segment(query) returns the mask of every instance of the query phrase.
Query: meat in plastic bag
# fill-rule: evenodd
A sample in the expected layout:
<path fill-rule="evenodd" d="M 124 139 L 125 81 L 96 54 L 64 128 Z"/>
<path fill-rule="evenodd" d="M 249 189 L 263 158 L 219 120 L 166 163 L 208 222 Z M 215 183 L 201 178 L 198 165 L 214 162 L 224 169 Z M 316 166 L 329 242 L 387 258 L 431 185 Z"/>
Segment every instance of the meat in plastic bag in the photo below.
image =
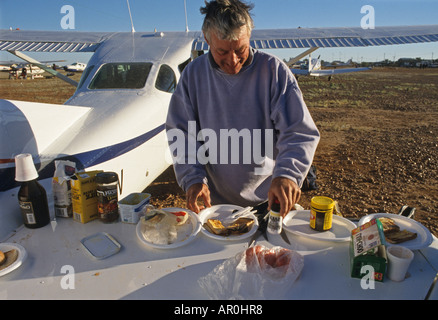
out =
<path fill-rule="evenodd" d="M 232 300 L 255 299 L 280 299 L 284 297 L 299 276 L 304 265 L 304 258 L 298 253 L 294 251 L 280 247 L 275 247 L 270 249 L 260 245 L 257 245 L 242 252 L 218 265 L 214 270 L 204 277 L 200 278 L 198 282 L 210 299 L 214 299 L 223 300 L 228 299 Z"/>

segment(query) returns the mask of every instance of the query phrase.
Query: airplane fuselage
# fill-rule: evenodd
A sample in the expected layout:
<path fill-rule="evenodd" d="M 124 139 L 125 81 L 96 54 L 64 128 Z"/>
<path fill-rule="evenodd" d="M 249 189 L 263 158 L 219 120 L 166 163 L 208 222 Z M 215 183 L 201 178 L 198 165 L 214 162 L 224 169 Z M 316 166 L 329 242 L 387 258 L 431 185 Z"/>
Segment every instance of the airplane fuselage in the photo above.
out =
<path fill-rule="evenodd" d="M 186 38 L 180 35 L 147 33 L 119 33 L 102 43 L 91 58 L 74 95 L 63 105 L 51 105 L 14 101 L 0 100 L 0 109 L 9 115 L 0 119 L 3 137 L 0 141 L 0 197 L 2 222 L 0 226 L 0 240 L 22 223 L 16 196 L 19 187 L 14 178 L 15 171 L 14 156 L 21 153 L 32 153 L 39 175 L 39 179 L 51 198 L 51 181 L 54 171 L 54 161 L 58 159 L 71 160 L 75 162 L 78 170 L 104 170 L 118 173 L 124 188 L 118 197 L 123 197 L 132 192 L 140 192 L 170 165 L 167 142 L 164 125 L 171 96 L 180 76 L 180 66 L 190 59 L 193 37 L 188 33 Z M 33 108 L 47 111 L 47 122 L 43 123 L 37 121 L 37 117 L 28 104 L 33 104 Z M 16 130 L 17 126 L 21 128 L 19 138 Z M 60 114 L 47 110 L 62 111 Z M 56 124 L 60 125 L 60 129 L 56 130 Z M 15 129 L 10 125 L 14 123 Z"/>

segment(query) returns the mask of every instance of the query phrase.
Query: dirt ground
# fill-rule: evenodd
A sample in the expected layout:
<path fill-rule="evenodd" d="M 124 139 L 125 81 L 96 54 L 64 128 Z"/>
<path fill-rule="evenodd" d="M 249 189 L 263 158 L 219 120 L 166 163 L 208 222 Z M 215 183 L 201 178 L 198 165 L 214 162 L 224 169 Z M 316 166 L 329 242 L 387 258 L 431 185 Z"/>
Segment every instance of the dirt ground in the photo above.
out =
<path fill-rule="evenodd" d="M 384 212 L 397 213 L 403 204 L 416 208 L 415 219 L 428 228 L 434 235 L 438 237 L 438 120 L 438 69 L 376 68 L 370 71 L 337 76 L 328 81 L 327 78 L 299 77 L 299 83 L 310 111 L 321 133 L 321 139 L 314 161 L 317 171 L 318 190 L 303 193 L 300 204 L 308 210 L 311 197 L 317 195 L 326 195 L 338 201 L 342 214 L 346 217 L 357 219 L 366 214 Z M 3 73 L 0 77 L 0 98 L 55 103 L 62 103 L 73 94 L 75 89 L 57 79 L 8 80 Z M 145 190 L 152 194 L 152 203 L 159 207 L 185 207 L 184 195 L 176 183 L 172 167 L 171 167 Z"/>

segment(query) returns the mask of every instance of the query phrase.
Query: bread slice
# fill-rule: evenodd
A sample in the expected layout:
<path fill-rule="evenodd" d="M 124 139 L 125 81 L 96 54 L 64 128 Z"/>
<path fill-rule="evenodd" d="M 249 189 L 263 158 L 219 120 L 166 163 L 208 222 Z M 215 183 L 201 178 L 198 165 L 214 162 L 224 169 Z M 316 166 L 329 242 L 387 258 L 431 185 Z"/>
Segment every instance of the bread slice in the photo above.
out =
<path fill-rule="evenodd" d="M 386 234 L 385 235 L 386 240 L 391 243 L 393 244 L 397 244 L 405 242 L 411 240 L 415 239 L 417 237 L 417 233 L 412 232 L 407 230 L 400 230 L 402 231 L 393 232 Z"/>
<path fill-rule="evenodd" d="M 0 252 L 0 266 L 6 261 L 6 257 L 4 253 L 1 251 Z"/>
<path fill-rule="evenodd" d="M 223 235 L 228 233 L 227 228 L 225 228 L 220 220 L 208 219 L 206 224 L 204 226 L 206 225 L 206 228 L 212 233 L 218 235 Z"/>
<path fill-rule="evenodd" d="M 17 260 L 18 256 L 18 250 L 14 249 L 11 250 L 4 253 L 4 254 L 6 258 L 5 262 L 1 265 L 0 266 L 0 270 L 2 270 L 8 267 L 14 263 Z"/>
<path fill-rule="evenodd" d="M 397 232 L 400 231 L 400 227 L 397 225 L 396 224 L 393 219 L 390 218 L 380 217 L 379 220 L 382 224 L 384 234 L 386 235 L 393 232 Z"/>
<path fill-rule="evenodd" d="M 225 227 L 220 220 L 208 219 L 206 223 L 204 223 L 204 228 L 210 232 L 217 235 L 223 236 L 236 235 L 240 235 L 248 232 L 251 228 L 254 223 L 254 220 L 249 218 L 238 218 L 231 226 Z"/>

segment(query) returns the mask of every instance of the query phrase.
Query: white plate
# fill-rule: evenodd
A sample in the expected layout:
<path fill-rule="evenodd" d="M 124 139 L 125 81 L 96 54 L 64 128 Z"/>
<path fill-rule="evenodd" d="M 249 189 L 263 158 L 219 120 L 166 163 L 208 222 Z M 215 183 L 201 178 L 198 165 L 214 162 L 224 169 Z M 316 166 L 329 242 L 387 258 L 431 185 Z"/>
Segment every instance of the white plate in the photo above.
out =
<path fill-rule="evenodd" d="M 240 235 L 221 236 L 212 233 L 203 227 L 204 223 L 209 219 L 223 220 L 233 212 L 233 210 L 240 210 L 244 208 L 239 206 L 233 205 L 217 205 L 205 209 L 200 212 L 199 217 L 202 226 L 201 231 L 207 236 L 214 239 L 224 241 L 236 241 L 248 238 L 256 232 L 258 228 L 258 220 L 254 214 L 247 216 L 255 221 L 251 229 L 247 233 Z"/>
<path fill-rule="evenodd" d="M 433 239 L 430 231 L 426 228 L 420 223 L 414 220 L 400 215 L 388 213 L 377 213 L 375 214 L 370 214 L 362 217 L 359 221 L 358 225 L 360 226 L 366 223 L 374 218 L 385 217 L 393 219 L 395 223 L 399 226 L 401 230 L 405 229 L 409 231 L 417 233 L 417 238 L 415 239 L 404 242 L 396 245 L 402 246 L 409 249 L 414 250 L 422 249 L 428 247 L 432 243 Z M 388 247 L 389 246 L 393 245 L 387 242 L 387 243 Z"/>
<path fill-rule="evenodd" d="M 174 212 L 183 211 L 188 213 L 189 215 L 188 219 L 185 225 L 181 227 L 178 227 L 178 231 L 177 240 L 171 244 L 166 245 L 160 244 L 156 244 L 145 239 L 142 232 L 142 228 L 141 221 L 139 221 L 136 227 L 136 232 L 138 237 L 142 242 L 148 246 L 155 248 L 162 249 L 172 249 L 180 247 L 186 245 L 195 239 L 197 235 L 201 229 L 201 224 L 197 214 L 188 209 L 178 208 L 164 208 L 160 210 L 170 212 Z"/>
<path fill-rule="evenodd" d="M 10 250 L 14 249 L 18 250 L 18 256 L 16 261 L 6 268 L 2 270 L 0 270 L 0 276 L 3 276 L 11 272 L 21 266 L 27 256 L 27 253 L 25 249 L 21 245 L 14 243 L 0 243 L 0 251 L 6 252 Z"/>
<path fill-rule="evenodd" d="M 306 237 L 311 239 L 334 242 L 343 242 L 350 241 L 351 237 L 351 231 L 357 227 L 354 223 L 347 219 L 337 215 L 333 215 L 332 225 L 332 229 L 322 232 L 314 230 L 310 227 L 310 210 L 296 210 L 289 212 L 283 220 L 283 228 L 294 234 Z"/>

